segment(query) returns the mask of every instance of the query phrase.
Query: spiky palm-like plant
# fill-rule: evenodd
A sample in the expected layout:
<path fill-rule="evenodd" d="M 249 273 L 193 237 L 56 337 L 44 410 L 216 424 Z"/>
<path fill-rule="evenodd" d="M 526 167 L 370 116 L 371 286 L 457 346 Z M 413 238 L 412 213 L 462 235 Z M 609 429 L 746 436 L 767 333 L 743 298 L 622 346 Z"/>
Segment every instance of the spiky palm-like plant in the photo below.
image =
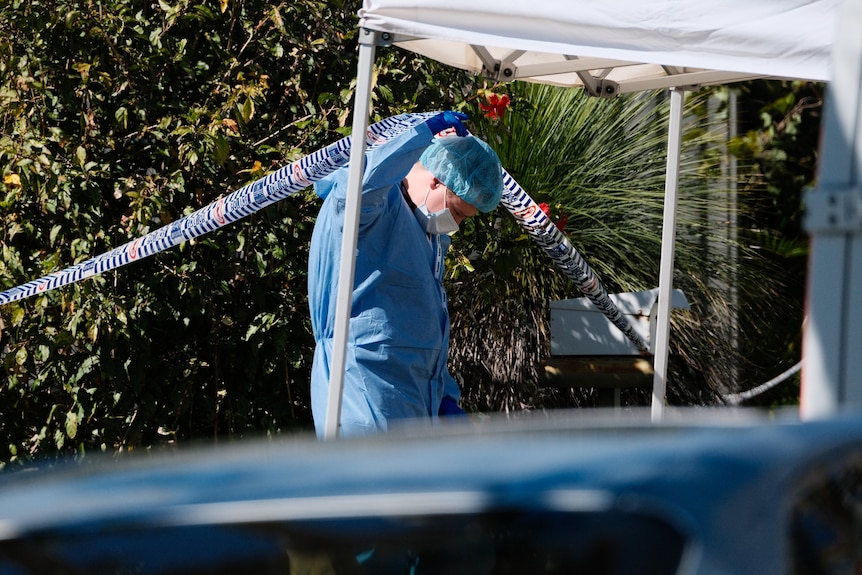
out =
<path fill-rule="evenodd" d="M 566 218 L 565 233 L 591 266 L 610 294 L 648 289 L 658 286 L 667 149 L 668 103 L 665 92 L 649 93 L 607 100 L 590 98 L 578 91 L 516 82 L 507 88 L 515 104 L 502 120 L 484 120 L 476 109 L 474 128 L 495 147 L 505 168 L 537 202 L 547 203 L 555 220 Z M 745 242 L 735 223 L 753 195 L 732 190 L 723 168 L 726 131 L 720 96 L 704 91 L 687 95 L 681 169 L 674 285 L 685 292 L 692 310 L 673 313 L 668 398 L 671 404 L 717 404 L 723 394 L 756 382 L 746 380 L 744 366 L 752 364 L 747 341 L 761 343 L 778 308 L 785 312 L 792 302 L 782 302 L 782 271 Z M 466 224 L 455 243 L 450 262 L 450 299 L 453 311 L 452 371 L 462 380 L 465 404 L 471 410 L 494 411 L 592 404 L 590 390 L 563 390 L 544 387 L 537 368 L 549 352 L 549 301 L 582 295 L 501 207 L 492 218 L 475 218 Z M 634 390 L 623 394 L 627 405 L 648 403 L 649 390 Z"/>

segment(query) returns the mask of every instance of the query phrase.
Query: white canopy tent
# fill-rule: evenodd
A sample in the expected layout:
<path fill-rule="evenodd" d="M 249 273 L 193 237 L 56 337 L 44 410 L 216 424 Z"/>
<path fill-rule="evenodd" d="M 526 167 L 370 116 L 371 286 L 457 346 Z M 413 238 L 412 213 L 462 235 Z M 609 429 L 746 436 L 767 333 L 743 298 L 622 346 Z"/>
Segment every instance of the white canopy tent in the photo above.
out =
<path fill-rule="evenodd" d="M 829 62 L 837 0 L 727 0 L 711 6 L 678 0 L 624 0 L 611 3 L 595 0 L 533 0 L 529 2 L 409 0 L 366 0 L 360 14 L 360 28 L 389 34 L 395 44 L 449 65 L 485 74 L 501 81 L 521 79 L 567 86 L 583 85 L 595 94 L 603 84 L 609 95 L 666 87 L 714 84 L 753 77 L 772 76 L 826 81 L 829 77 Z"/>
<path fill-rule="evenodd" d="M 498 81 L 521 80 L 580 87 L 595 96 L 608 97 L 646 90 L 671 88 L 671 109 L 662 251 L 659 275 L 659 321 L 654 348 L 655 377 L 652 406 L 654 418 L 661 418 L 664 404 L 669 324 L 669 307 L 672 284 L 679 154 L 682 120 L 682 90 L 763 77 L 829 81 L 839 0 L 728 0 L 718 3 L 693 3 L 688 0 L 548 0 L 521 2 L 434 0 L 365 0 L 360 16 L 360 47 L 355 106 L 356 111 L 369 110 L 375 48 L 391 44 Z M 325 436 L 333 437 L 337 434 L 354 269 L 354 258 L 342 258 L 335 331 L 334 358 Z M 342 253 L 355 254 L 359 210 L 363 139 L 354 138 L 349 185 L 355 192 L 348 196 Z M 355 113 L 352 133 L 363 134 L 368 128 L 368 113 Z"/>

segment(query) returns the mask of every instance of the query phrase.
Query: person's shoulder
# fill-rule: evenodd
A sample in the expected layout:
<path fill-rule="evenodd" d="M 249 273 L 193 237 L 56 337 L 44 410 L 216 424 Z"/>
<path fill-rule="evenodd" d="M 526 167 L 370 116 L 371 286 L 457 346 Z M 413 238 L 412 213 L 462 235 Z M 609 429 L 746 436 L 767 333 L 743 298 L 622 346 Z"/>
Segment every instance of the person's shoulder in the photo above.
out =
<path fill-rule="evenodd" d="M 318 197 L 325 200 L 330 194 L 334 193 L 338 196 L 342 197 L 346 197 L 346 192 L 349 170 L 346 166 L 338 169 L 314 183 L 313 189 Z"/>

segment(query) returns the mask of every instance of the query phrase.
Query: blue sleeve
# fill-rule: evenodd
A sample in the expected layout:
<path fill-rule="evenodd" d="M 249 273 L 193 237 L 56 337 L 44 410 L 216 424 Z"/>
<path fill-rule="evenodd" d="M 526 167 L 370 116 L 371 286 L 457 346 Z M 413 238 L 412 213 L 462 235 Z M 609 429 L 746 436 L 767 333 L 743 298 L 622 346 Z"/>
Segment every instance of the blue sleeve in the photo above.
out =
<path fill-rule="evenodd" d="M 432 140 L 433 135 L 425 124 L 420 124 L 383 145 L 366 152 L 362 191 L 364 198 L 375 193 L 384 194 L 394 185 L 400 182 L 407 174 Z M 324 200 L 332 191 L 342 198 L 346 196 L 349 166 L 346 166 L 315 183 L 314 188 L 316 194 Z"/>

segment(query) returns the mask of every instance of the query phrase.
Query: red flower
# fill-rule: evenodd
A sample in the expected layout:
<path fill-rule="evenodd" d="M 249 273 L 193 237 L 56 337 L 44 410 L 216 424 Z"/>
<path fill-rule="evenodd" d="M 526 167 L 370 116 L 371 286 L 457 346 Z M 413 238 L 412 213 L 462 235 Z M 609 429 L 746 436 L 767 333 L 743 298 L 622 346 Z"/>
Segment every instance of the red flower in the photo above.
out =
<path fill-rule="evenodd" d="M 562 213 L 560 218 L 555 224 L 558 229 L 562 232 L 566 231 L 565 230 L 565 227 L 567 223 L 567 215 L 564 213 Z"/>
<path fill-rule="evenodd" d="M 484 113 L 485 117 L 494 120 L 499 120 L 503 118 L 506 110 L 510 103 L 510 98 L 505 94 L 501 96 L 491 92 L 487 97 L 487 104 L 479 102 L 479 107 Z"/>
<path fill-rule="evenodd" d="M 555 222 L 556 227 L 562 232 L 563 232 L 567 222 L 567 215 L 564 213 L 562 213 L 559 221 Z M 550 206 L 546 203 L 539 203 L 539 207 L 553 222 L 553 218 L 551 218 L 550 210 Z"/>

